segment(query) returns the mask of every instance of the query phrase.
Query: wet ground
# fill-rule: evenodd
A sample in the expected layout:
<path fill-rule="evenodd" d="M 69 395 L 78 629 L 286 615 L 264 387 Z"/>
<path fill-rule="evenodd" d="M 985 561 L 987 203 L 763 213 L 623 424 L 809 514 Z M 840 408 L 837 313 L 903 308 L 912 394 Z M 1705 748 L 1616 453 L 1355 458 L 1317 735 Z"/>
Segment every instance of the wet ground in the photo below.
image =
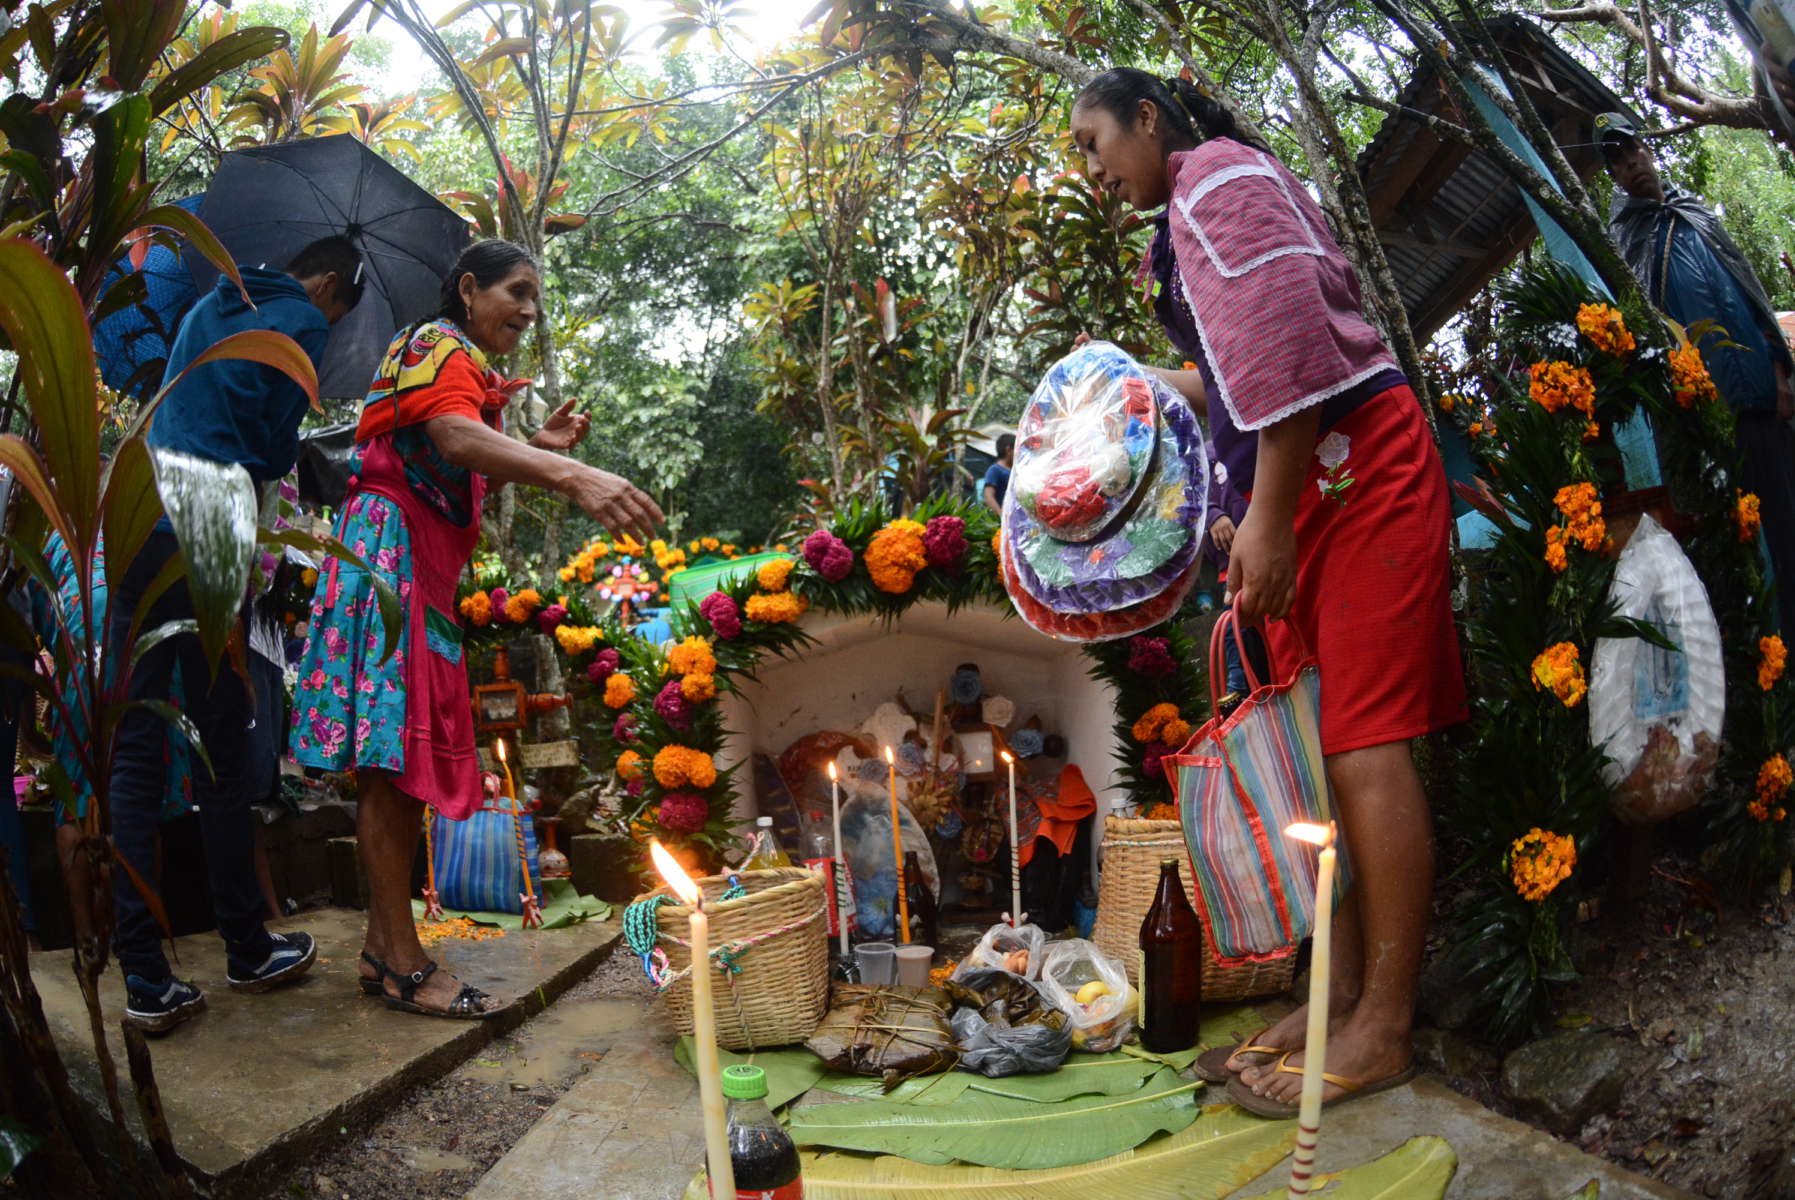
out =
<path fill-rule="evenodd" d="M 1618 1106 L 1591 1119 L 1569 1142 L 1632 1170 L 1703 1196 L 1795 1200 L 1795 1172 L 1789 1168 L 1795 1134 L 1795 902 L 1783 895 L 1749 907 L 1722 900 L 1694 866 L 1663 857 L 1655 865 L 1644 901 L 1627 908 L 1609 905 L 1603 915 L 1575 930 L 1584 977 L 1556 996 L 1557 1026 L 1603 1033 L 1625 1047 L 1631 1072 Z M 1453 1086 L 1499 1111 L 1508 1112 L 1493 1069 L 1453 1078 Z"/>
<path fill-rule="evenodd" d="M 611 955 L 587 980 L 568 991 L 550 1009 L 493 1042 L 441 1080 L 401 1096 L 366 1134 L 296 1173 L 286 1182 L 285 1195 L 348 1200 L 385 1196 L 422 1200 L 459 1200 L 575 1081 L 597 1064 L 616 1041 L 640 1025 L 650 991 L 637 961 L 625 951 Z"/>

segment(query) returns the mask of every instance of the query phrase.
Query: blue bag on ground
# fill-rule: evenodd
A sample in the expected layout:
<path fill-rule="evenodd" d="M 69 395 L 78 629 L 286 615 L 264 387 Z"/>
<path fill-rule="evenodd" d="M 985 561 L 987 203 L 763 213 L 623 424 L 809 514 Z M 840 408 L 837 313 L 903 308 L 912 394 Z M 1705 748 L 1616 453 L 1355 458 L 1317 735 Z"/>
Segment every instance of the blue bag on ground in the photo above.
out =
<path fill-rule="evenodd" d="M 536 841 L 530 816 L 513 814 L 508 798 L 499 797 L 488 801 L 465 821 L 451 821 L 431 811 L 437 885 L 443 907 L 453 910 L 522 914 L 524 885 L 517 830 L 522 827 L 525 856 L 530 864 L 532 888 L 540 895 L 541 885 L 536 866 Z"/>

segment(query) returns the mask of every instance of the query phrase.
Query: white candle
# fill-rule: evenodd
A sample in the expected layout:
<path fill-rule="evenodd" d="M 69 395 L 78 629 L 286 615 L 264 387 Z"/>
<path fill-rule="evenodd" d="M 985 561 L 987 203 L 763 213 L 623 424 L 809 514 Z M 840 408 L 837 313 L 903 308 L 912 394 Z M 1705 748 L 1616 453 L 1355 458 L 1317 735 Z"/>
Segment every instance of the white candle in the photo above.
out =
<path fill-rule="evenodd" d="M 1293 1156 L 1288 1196 L 1308 1196 L 1314 1173 L 1324 1082 L 1328 1017 L 1332 905 L 1336 853 L 1332 826 L 1294 824 L 1285 830 L 1288 835 L 1323 846 L 1318 857 L 1318 873 L 1312 946 L 1310 992 L 1297 1139 Z"/>
<path fill-rule="evenodd" d="M 900 944 L 910 944 L 909 917 L 901 836 L 899 805 L 897 791 L 894 750 L 886 745 L 884 752 L 888 767 L 890 813 L 896 874 L 896 893 L 894 910 L 898 917 L 898 931 Z"/>
<path fill-rule="evenodd" d="M 845 959 L 849 952 L 849 936 L 847 922 L 847 911 L 842 901 L 845 877 L 845 855 L 842 844 L 840 819 L 839 776 L 835 761 L 829 761 L 826 769 L 831 782 L 833 817 L 834 873 L 832 902 L 835 908 L 839 937 L 840 954 Z"/>
<path fill-rule="evenodd" d="M 657 870 L 684 902 L 692 906 L 689 929 L 694 1037 L 711 1197 L 715 1200 L 735 1200 L 736 1190 L 727 1137 L 725 1104 L 722 1092 L 715 1028 L 715 1018 L 708 958 L 708 917 L 702 907 L 702 892 L 660 843 L 652 840 L 650 853 Z"/>
<path fill-rule="evenodd" d="M 1018 831 L 1015 757 L 1006 749 L 1000 753 L 1007 765 L 1009 789 L 1009 828 L 1011 848 L 1011 880 L 1012 902 L 1010 913 L 1011 927 L 1020 927 L 1025 916 L 1020 907 L 1020 849 Z"/>

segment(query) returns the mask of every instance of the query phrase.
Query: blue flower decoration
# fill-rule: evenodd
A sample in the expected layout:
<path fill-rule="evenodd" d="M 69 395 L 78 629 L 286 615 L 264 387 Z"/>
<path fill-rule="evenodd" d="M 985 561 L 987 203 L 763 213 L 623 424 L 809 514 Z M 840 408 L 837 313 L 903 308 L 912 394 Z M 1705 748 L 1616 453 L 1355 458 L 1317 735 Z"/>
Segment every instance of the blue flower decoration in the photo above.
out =
<path fill-rule="evenodd" d="M 1041 755 L 1044 747 L 1044 737 L 1040 731 L 1024 728 L 1010 736 L 1010 747 L 1018 757 L 1029 758 Z"/>
<path fill-rule="evenodd" d="M 957 837 L 964 831 L 965 825 L 964 820 L 956 810 L 950 808 L 938 823 L 935 832 L 944 839 L 951 839 Z"/>
<path fill-rule="evenodd" d="M 870 783 L 880 783 L 885 781 L 887 777 L 887 766 L 881 760 L 874 758 L 862 759 L 855 769 L 855 776 L 862 781 Z"/>
<path fill-rule="evenodd" d="M 899 745 L 895 756 L 899 772 L 907 776 L 914 775 L 922 771 L 926 763 L 926 755 L 920 743 L 905 741 Z"/>
<path fill-rule="evenodd" d="M 954 672 L 950 679 L 949 692 L 951 700 L 958 705 L 968 705 L 976 702 L 983 696 L 983 687 L 980 673 L 975 669 L 962 668 Z"/>

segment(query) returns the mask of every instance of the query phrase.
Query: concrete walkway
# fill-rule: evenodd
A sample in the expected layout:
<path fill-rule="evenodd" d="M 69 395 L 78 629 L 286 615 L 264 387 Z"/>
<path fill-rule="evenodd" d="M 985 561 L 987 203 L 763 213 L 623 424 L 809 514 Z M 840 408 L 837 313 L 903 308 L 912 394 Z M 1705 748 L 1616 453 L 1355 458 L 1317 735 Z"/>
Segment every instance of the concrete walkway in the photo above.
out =
<path fill-rule="evenodd" d="M 640 1037 L 616 1044 L 593 1072 L 572 1087 L 482 1180 L 467 1200 L 587 1200 L 601 1194 L 608 1200 L 679 1200 L 704 1157 L 696 1082 L 671 1059 L 672 1038 L 659 1014 L 652 1011 Z M 1448 1200 L 1566 1200 L 1592 1178 L 1601 1182 L 1600 1200 L 1676 1200 L 1688 1194 L 1625 1171 L 1526 1126 L 1495 1114 L 1428 1076 L 1411 1085 L 1337 1108 L 1325 1116 L 1319 1166 L 1326 1172 L 1377 1158 L 1415 1135 L 1431 1134 L 1446 1138 L 1459 1157 L 1458 1171 L 1447 1193 Z M 1288 1178 L 1287 1160 L 1235 1194 L 1247 1198 L 1281 1186 Z M 839 1098 L 815 1090 L 804 1101 Z M 1018 1187 L 1014 1200 L 1031 1200 L 1029 1190 Z M 1211 1089 L 1205 1102 L 1221 1100 L 1220 1089 Z"/>
<path fill-rule="evenodd" d="M 219 1197 L 276 1195 L 280 1174 L 301 1156 L 359 1132 L 406 1088 L 440 1077 L 501 1032 L 517 1026 L 590 972 L 618 940 L 621 925 L 611 920 L 544 932 L 508 931 L 503 938 L 476 942 L 449 940 L 431 950 L 442 966 L 505 1002 L 501 1015 L 482 1021 L 444 1020 L 394 1012 L 360 993 L 354 977 L 365 917 L 357 911 L 326 908 L 272 926 L 306 930 L 318 938 L 320 961 L 302 981 L 262 995 L 241 995 L 226 987 L 223 943 L 212 933 L 177 939 L 177 972 L 206 991 L 208 1011 L 151 1045 L 156 1076 L 177 1149 L 202 1187 Z M 33 977 L 51 1027 L 78 1088 L 100 1113 L 105 1111 L 87 1018 L 65 951 L 33 956 Z M 124 991 L 115 968 L 103 982 L 107 1026 L 123 1086 L 130 1085 L 117 1030 Z M 124 1102 L 134 1124 L 136 1110 L 127 1094 Z"/>

